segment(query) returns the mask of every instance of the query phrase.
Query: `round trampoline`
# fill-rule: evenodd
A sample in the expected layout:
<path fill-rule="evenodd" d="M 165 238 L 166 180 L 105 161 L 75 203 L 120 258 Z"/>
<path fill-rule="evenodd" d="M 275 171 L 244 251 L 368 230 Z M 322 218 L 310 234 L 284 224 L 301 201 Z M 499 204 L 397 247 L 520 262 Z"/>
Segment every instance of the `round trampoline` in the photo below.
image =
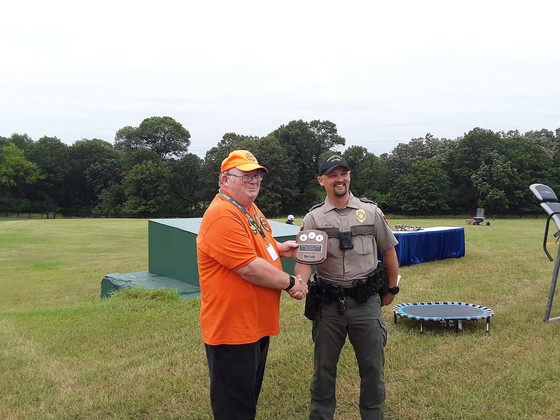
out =
<path fill-rule="evenodd" d="M 493 310 L 483 306 L 460 302 L 413 302 L 399 304 L 393 307 L 394 322 L 397 323 L 397 315 L 401 317 L 413 319 L 420 321 L 420 331 L 423 332 L 423 321 L 436 321 L 446 325 L 453 325 L 456 331 L 462 330 L 462 321 L 466 321 L 482 319 L 486 319 L 486 331 L 489 331 L 490 319 L 494 314 Z"/>

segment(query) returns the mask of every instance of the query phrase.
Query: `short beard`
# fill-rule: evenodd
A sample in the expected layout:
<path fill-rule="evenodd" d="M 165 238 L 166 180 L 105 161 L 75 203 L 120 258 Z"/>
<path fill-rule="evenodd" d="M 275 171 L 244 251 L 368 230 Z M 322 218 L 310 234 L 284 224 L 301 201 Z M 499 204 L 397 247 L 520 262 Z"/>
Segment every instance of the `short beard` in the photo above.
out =
<path fill-rule="evenodd" d="M 345 184 L 345 189 L 343 193 L 338 193 L 335 187 L 333 187 L 333 193 L 336 197 L 341 198 L 345 197 L 347 195 L 348 191 L 348 188 Z"/>

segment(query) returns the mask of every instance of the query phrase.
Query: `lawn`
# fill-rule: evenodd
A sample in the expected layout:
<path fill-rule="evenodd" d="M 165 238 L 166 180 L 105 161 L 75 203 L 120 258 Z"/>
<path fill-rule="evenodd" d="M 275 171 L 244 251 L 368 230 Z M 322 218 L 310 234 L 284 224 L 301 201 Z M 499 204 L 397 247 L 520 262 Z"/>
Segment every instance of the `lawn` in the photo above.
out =
<path fill-rule="evenodd" d="M 100 299 L 100 283 L 105 273 L 147 271 L 147 220 L 128 219 L 0 219 L 0 419 L 210 419 L 207 368 L 198 325 L 199 300 L 180 300 L 172 293 L 146 293 L 140 290 L 119 294 L 109 299 Z M 401 292 L 394 303 L 424 301 L 462 301 L 490 307 L 495 311 L 488 334 L 483 321 L 464 322 L 461 333 L 437 323 L 426 323 L 421 334 L 416 320 L 399 319 L 395 325 L 391 307 L 383 308 L 390 334 L 386 350 L 387 418 L 398 419 L 560 419 L 560 322 L 544 323 L 543 318 L 554 264 L 541 251 L 545 219 L 536 219 L 498 219 L 489 226 L 466 226 L 465 220 L 437 219 L 392 220 L 388 222 L 429 226 L 464 226 L 466 235 L 466 257 L 401 267 Z M 284 295 L 282 301 L 282 334 L 272 339 L 268 365 L 258 409 L 258 419 L 306 419 L 313 357 L 309 321 L 303 317 L 303 304 Z M 336 419 L 357 419 L 359 383 L 357 369 L 350 345 L 345 346 L 339 362 Z M 560 316 L 560 300 L 551 314 Z M 548 246 L 556 257 L 556 245 Z"/>

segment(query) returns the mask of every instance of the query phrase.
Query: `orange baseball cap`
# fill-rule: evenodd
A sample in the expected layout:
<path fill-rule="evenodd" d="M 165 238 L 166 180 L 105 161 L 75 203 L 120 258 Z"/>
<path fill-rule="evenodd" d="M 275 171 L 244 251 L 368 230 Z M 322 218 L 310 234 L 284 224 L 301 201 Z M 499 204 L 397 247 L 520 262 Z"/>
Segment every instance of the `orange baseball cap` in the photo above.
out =
<path fill-rule="evenodd" d="M 221 168 L 221 172 L 224 172 L 230 169 L 235 168 L 246 172 L 258 169 L 268 174 L 268 170 L 264 167 L 260 165 L 254 155 L 250 152 L 246 150 L 236 150 L 231 152 L 227 158 L 222 161 Z"/>

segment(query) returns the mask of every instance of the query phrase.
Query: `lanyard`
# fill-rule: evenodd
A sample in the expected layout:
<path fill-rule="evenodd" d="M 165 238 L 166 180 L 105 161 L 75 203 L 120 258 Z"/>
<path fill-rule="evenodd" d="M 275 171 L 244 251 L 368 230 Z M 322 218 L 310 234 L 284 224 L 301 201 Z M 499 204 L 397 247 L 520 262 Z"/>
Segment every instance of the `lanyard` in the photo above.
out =
<path fill-rule="evenodd" d="M 233 204 L 248 217 L 249 225 L 257 229 L 261 236 L 266 240 L 266 236 L 263 230 L 260 226 L 255 219 L 259 220 L 256 211 L 254 208 L 254 217 L 251 216 L 249 212 L 234 199 L 226 194 L 220 190 L 218 193 L 231 203 Z"/>

